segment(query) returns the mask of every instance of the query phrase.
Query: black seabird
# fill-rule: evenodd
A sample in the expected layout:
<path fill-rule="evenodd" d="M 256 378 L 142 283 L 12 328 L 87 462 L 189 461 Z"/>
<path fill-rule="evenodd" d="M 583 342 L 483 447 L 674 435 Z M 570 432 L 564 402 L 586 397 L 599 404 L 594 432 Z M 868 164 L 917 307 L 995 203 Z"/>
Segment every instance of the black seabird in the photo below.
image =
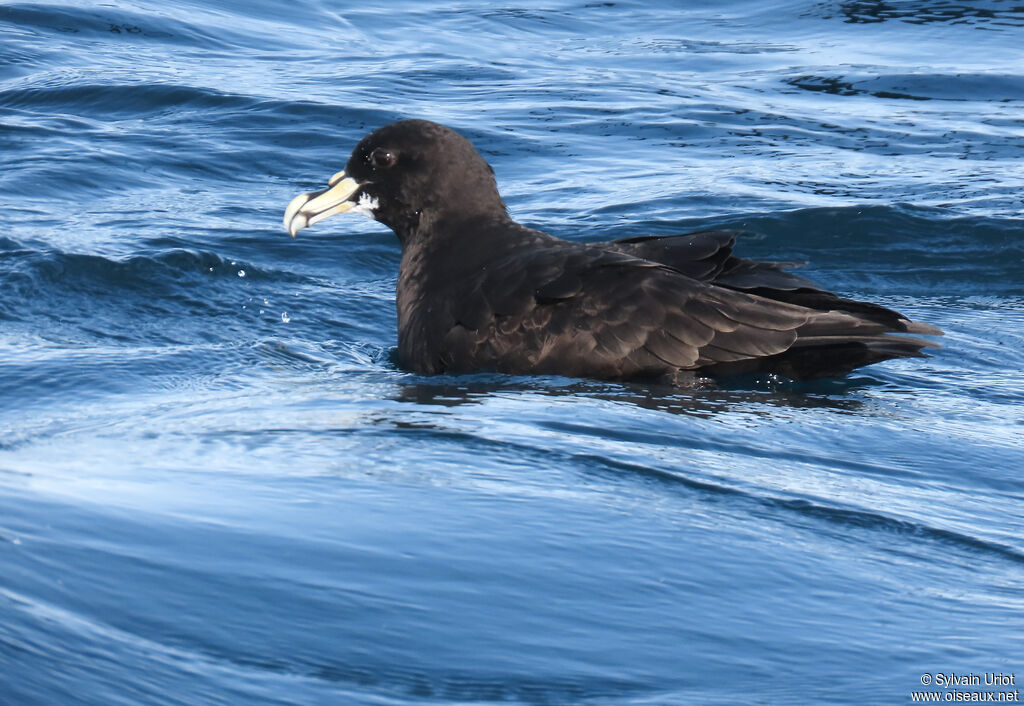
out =
<path fill-rule="evenodd" d="M 679 381 L 694 373 L 711 376 L 764 371 L 799 379 L 842 375 L 857 367 L 893 358 L 920 357 L 929 340 L 894 334 L 942 334 L 936 327 L 912 321 L 890 309 L 839 297 L 775 264 L 733 257 L 734 232 L 716 231 L 587 243 L 562 240 L 512 221 L 498 191 L 493 171 L 467 139 L 441 125 L 421 120 L 404 120 L 381 128 L 359 141 L 343 172 L 336 173 L 323 191 L 298 195 L 287 207 L 283 223 L 293 237 L 303 228 L 343 211 L 361 212 L 392 228 L 401 243 L 402 256 L 397 286 L 398 350 L 401 365 L 422 374 L 486 370 L 517 374 L 546 374 L 613 379 L 660 378 Z"/>

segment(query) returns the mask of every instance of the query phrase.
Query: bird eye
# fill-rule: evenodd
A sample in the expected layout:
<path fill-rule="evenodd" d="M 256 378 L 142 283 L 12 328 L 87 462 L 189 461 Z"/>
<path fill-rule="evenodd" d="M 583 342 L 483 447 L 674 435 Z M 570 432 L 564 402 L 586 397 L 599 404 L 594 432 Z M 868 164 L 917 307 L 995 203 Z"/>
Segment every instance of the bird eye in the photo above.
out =
<path fill-rule="evenodd" d="M 397 160 L 395 153 L 389 150 L 382 148 L 376 148 L 370 155 L 369 161 L 374 168 L 388 168 L 394 165 Z"/>

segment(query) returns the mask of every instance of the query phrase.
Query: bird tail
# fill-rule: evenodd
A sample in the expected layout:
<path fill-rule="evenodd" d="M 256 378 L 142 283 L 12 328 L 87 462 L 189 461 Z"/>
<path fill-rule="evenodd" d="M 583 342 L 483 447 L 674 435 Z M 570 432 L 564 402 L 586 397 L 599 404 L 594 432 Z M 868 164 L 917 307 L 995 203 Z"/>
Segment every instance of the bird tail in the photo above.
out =
<path fill-rule="evenodd" d="M 722 363 L 705 370 L 713 375 L 747 374 L 753 372 L 772 372 L 797 380 L 842 376 L 857 368 L 891 359 L 925 357 L 924 349 L 941 347 L 933 341 L 905 334 L 943 335 L 940 328 L 900 317 L 898 322 L 887 321 L 883 323 L 847 311 L 816 311 L 803 325 L 796 329 L 796 339 L 787 350 L 764 358 Z"/>

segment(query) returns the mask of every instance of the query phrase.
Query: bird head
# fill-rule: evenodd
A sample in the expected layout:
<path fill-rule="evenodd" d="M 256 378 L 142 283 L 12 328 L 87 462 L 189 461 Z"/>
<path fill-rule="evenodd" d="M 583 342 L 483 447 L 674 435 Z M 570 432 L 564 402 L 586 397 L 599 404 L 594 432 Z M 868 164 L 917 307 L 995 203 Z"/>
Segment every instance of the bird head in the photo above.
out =
<path fill-rule="evenodd" d="M 287 207 L 283 223 L 293 237 L 302 229 L 337 214 L 346 212 L 363 213 L 390 227 L 404 244 L 423 230 L 425 225 L 506 211 L 497 189 L 493 171 L 468 140 L 449 128 L 424 120 L 405 120 L 382 127 L 361 140 L 353 151 L 344 170 L 331 177 L 325 190 L 297 195 Z"/>

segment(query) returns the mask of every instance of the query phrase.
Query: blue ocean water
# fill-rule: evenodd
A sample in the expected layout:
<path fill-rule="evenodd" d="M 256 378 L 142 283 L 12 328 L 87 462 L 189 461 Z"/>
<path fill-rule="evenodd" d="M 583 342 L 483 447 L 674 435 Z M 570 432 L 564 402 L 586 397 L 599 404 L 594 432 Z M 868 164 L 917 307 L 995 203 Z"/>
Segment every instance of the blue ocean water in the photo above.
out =
<path fill-rule="evenodd" d="M 1024 8 L 1013 0 L 646 2 L 527 1 L 514 8 L 479 2 L 391 2 L 378 10 L 361 3 L 179 0 L 0 2 L 0 704 L 903 704 L 934 675 L 1003 673 L 1024 681 Z M 888 362 L 812 386 L 743 379 L 691 391 L 550 377 L 416 376 L 396 367 L 394 293 L 399 254 L 393 234 L 368 219 L 336 217 L 289 240 L 279 221 L 294 194 L 320 187 L 370 129 L 403 117 L 427 117 L 461 130 L 491 162 L 514 218 L 564 238 L 590 240 L 713 227 L 741 228 L 740 255 L 810 263 L 800 272 L 842 294 L 882 303 L 947 331 L 932 358 Z"/>

